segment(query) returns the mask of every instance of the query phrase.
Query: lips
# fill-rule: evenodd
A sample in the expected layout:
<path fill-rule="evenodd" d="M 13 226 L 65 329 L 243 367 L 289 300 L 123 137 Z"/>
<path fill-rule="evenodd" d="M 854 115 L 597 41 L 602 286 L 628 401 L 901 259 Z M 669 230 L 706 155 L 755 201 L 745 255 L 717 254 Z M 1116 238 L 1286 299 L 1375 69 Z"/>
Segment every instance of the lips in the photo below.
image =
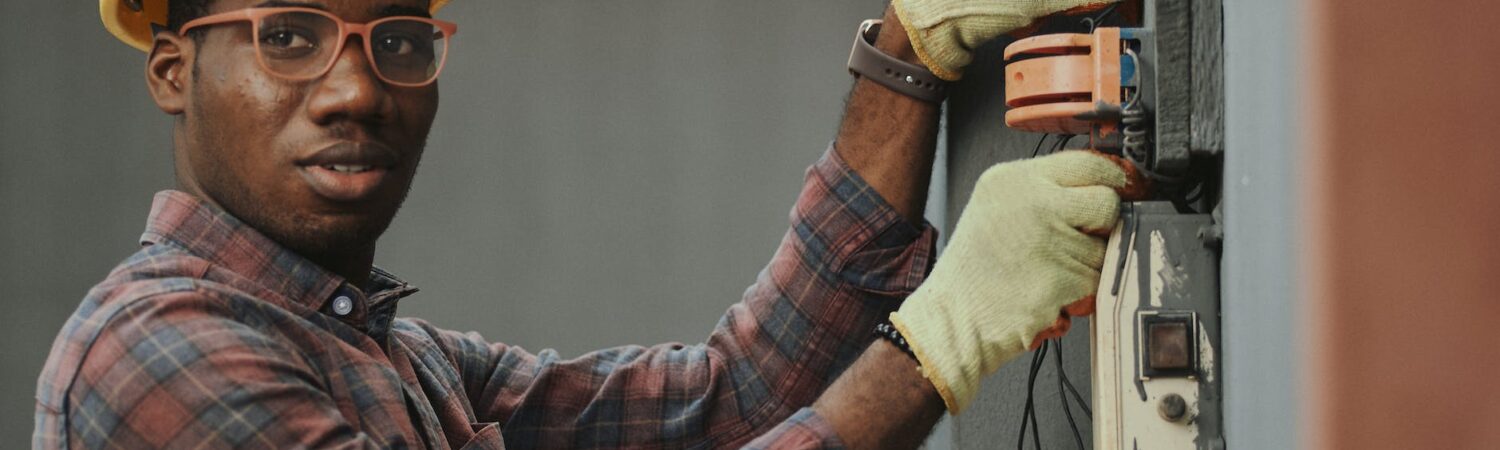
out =
<path fill-rule="evenodd" d="M 295 161 L 301 175 L 315 193 L 329 200 L 340 202 L 351 202 L 367 199 L 375 194 L 399 160 L 397 153 L 387 146 L 373 142 L 340 142 L 322 148 Z"/>

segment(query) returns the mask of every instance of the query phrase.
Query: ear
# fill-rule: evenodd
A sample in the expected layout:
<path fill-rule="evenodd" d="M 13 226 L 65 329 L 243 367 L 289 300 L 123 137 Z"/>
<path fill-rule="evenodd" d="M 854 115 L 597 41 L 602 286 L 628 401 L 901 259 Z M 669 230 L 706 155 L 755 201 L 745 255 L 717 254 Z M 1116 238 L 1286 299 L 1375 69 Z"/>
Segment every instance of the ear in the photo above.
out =
<path fill-rule="evenodd" d="M 148 57 L 146 72 L 147 87 L 158 107 L 167 114 L 178 115 L 183 113 L 188 101 L 187 97 L 190 91 L 192 59 L 195 48 L 189 37 L 180 36 L 170 32 L 157 32 L 154 38 L 153 46 Z"/>

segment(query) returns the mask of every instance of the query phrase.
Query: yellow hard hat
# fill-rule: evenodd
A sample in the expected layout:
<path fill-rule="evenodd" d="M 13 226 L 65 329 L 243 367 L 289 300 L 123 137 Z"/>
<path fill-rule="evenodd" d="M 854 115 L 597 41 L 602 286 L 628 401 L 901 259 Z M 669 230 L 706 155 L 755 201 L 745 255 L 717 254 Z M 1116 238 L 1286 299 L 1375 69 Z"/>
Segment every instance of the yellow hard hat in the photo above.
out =
<path fill-rule="evenodd" d="M 123 42 L 142 51 L 149 51 L 153 36 L 151 24 L 166 25 L 168 14 L 167 5 L 169 0 L 100 0 L 100 14 L 104 27 Z M 435 13 L 449 2 L 449 0 L 431 0 L 429 12 Z"/>

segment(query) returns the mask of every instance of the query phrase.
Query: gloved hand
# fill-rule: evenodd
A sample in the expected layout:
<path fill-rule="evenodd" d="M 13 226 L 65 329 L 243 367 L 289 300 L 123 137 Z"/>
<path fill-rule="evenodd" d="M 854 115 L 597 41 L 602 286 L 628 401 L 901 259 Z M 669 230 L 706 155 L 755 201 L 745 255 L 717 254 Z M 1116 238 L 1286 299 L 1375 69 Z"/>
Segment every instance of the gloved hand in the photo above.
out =
<path fill-rule="evenodd" d="M 975 396 L 982 379 L 1038 342 L 1037 334 L 1060 321 L 1060 312 L 1073 303 L 1070 313 L 1091 310 L 1105 252 L 1105 242 L 1117 219 L 1121 197 L 1139 197 L 1146 185 L 1130 164 L 1096 152 L 1067 151 L 1040 158 L 999 164 L 987 170 L 979 180 L 950 241 L 930 276 L 890 318 L 917 356 L 924 376 L 933 383 L 952 415 L 961 412 Z"/>
<path fill-rule="evenodd" d="M 893 0 L 892 5 L 907 31 L 911 43 L 920 60 L 936 75 L 951 82 L 961 78 L 963 68 L 972 61 L 971 52 L 981 44 L 1009 32 L 1029 25 L 1037 19 L 1055 13 L 1073 10 L 1083 10 L 1101 7 L 1116 0 Z"/>

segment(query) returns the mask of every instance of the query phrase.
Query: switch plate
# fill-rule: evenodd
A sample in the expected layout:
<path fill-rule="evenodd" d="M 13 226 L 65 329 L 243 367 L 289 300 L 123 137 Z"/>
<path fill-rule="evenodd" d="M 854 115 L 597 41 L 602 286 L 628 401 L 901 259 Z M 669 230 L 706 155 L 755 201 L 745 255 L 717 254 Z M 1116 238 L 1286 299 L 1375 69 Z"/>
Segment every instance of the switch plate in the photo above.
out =
<path fill-rule="evenodd" d="M 1197 318 L 1193 311 L 1139 311 L 1138 316 L 1141 342 L 1139 347 L 1141 351 L 1138 355 L 1140 372 L 1143 380 L 1155 377 L 1193 377 L 1196 371 Z"/>

